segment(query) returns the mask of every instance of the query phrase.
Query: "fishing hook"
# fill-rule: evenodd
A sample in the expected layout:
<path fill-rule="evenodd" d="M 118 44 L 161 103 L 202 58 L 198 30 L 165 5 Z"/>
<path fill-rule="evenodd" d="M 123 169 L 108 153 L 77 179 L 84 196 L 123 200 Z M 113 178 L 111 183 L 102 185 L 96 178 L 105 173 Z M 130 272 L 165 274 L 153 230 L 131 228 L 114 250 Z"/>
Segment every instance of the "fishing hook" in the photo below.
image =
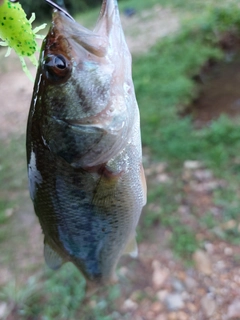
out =
<path fill-rule="evenodd" d="M 65 10 L 61 7 L 51 0 L 45 0 L 49 5 L 63 13 L 69 18 L 74 21 L 75 21 L 73 17 Z"/>

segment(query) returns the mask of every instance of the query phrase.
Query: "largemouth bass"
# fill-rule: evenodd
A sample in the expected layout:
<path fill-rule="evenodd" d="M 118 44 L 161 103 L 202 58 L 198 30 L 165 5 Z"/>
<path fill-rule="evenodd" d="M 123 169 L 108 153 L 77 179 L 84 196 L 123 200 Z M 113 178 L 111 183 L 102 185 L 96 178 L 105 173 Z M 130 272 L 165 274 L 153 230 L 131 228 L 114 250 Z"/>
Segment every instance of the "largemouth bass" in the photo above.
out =
<path fill-rule="evenodd" d="M 143 207 L 146 201 L 146 187 L 143 169 L 138 105 L 136 101 L 131 71 L 131 56 L 124 37 L 116 0 L 103 1 L 99 19 L 93 32 L 85 28 L 59 10 L 54 9 L 52 25 L 43 42 L 29 115 L 27 133 L 27 157 L 30 195 L 44 234 L 44 254 L 47 265 L 53 269 L 57 269 L 65 262 L 71 261 L 85 276 L 88 288 L 92 289 L 113 282 L 116 266 L 122 254 L 129 253 L 133 256 L 138 255 L 135 239 L 135 231 Z"/>

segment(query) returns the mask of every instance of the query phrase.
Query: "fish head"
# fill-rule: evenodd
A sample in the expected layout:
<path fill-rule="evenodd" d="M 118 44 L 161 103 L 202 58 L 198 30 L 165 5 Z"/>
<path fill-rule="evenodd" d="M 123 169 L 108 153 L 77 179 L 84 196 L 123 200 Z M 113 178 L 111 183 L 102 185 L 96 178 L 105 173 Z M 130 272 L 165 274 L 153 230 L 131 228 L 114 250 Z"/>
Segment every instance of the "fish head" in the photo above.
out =
<path fill-rule="evenodd" d="M 133 123 L 130 118 L 134 116 L 132 106 L 136 107 L 136 102 L 131 73 L 131 56 L 124 37 L 116 0 L 105 0 L 103 4 L 95 29 L 91 31 L 85 28 L 59 10 L 54 10 L 52 25 L 43 43 L 40 59 L 38 74 L 35 84 L 35 98 L 33 102 L 44 120 L 42 136 L 52 151 L 64 157 L 67 161 L 76 166 L 95 165 L 105 162 L 115 153 L 120 150 L 122 144 L 117 141 L 120 137 L 122 142 L 126 141 L 129 135 L 129 129 Z M 63 132 L 66 137 L 69 131 L 69 139 L 77 141 L 79 136 L 83 134 L 85 147 L 82 152 L 76 151 L 73 157 L 66 149 L 62 151 L 50 140 L 58 140 L 63 138 Z M 66 159 L 64 154 L 68 154 L 70 158 Z M 89 142 L 85 140 L 88 134 Z M 92 157 L 96 160 L 91 161 Z"/>

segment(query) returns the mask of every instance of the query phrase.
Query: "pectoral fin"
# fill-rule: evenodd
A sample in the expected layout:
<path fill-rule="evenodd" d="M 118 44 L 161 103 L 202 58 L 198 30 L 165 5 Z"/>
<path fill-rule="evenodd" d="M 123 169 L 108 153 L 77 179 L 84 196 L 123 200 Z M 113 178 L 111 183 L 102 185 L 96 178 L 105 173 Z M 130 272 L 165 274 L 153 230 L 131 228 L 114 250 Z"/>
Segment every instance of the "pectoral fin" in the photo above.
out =
<path fill-rule="evenodd" d="M 138 254 L 138 250 L 137 243 L 135 238 L 135 234 L 133 238 L 131 238 L 131 239 L 126 246 L 124 252 L 124 254 L 128 254 L 133 258 L 137 258 Z"/>
<path fill-rule="evenodd" d="M 44 253 L 45 261 L 49 268 L 56 270 L 60 268 L 64 262 L 63 260 L 58 253 L 55 252 L 48 244 L 44 239 Z"/>

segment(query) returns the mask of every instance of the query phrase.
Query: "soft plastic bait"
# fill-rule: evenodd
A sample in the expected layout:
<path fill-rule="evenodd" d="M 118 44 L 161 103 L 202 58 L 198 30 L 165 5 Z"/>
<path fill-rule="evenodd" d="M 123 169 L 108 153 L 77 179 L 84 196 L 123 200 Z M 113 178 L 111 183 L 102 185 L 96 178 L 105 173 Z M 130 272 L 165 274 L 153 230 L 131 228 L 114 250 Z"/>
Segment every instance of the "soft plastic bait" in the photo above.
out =
<path fill-rule="evenodd" d="M 26 65 L 24 57 L 28 57 L 35 66 L 39 65 L 35 56 L 35 52 L 39 50 L 36 40 L 38 38 L 42 40 L 43 36 L 37 34 L 38 31 L 46 27 L 46 23 L 32 30 L 32 23 L 35 19 L 35 14 L 34 12 L 29 20 L 28 20 L 25 13 L 20 4 L 15 2 L 11 2 L 8 0 L 4 0 L 2 5 L 0 5 L 0 37 L 3 41 L 0 41 L 0 45 L 9 47 L 5 56 L 9 56 L 11 52 L 11 49 L 14 49 L 20 59 L 22 66 L 23 70 L 31 80 L 33 80 L 32 76 Z"/>

